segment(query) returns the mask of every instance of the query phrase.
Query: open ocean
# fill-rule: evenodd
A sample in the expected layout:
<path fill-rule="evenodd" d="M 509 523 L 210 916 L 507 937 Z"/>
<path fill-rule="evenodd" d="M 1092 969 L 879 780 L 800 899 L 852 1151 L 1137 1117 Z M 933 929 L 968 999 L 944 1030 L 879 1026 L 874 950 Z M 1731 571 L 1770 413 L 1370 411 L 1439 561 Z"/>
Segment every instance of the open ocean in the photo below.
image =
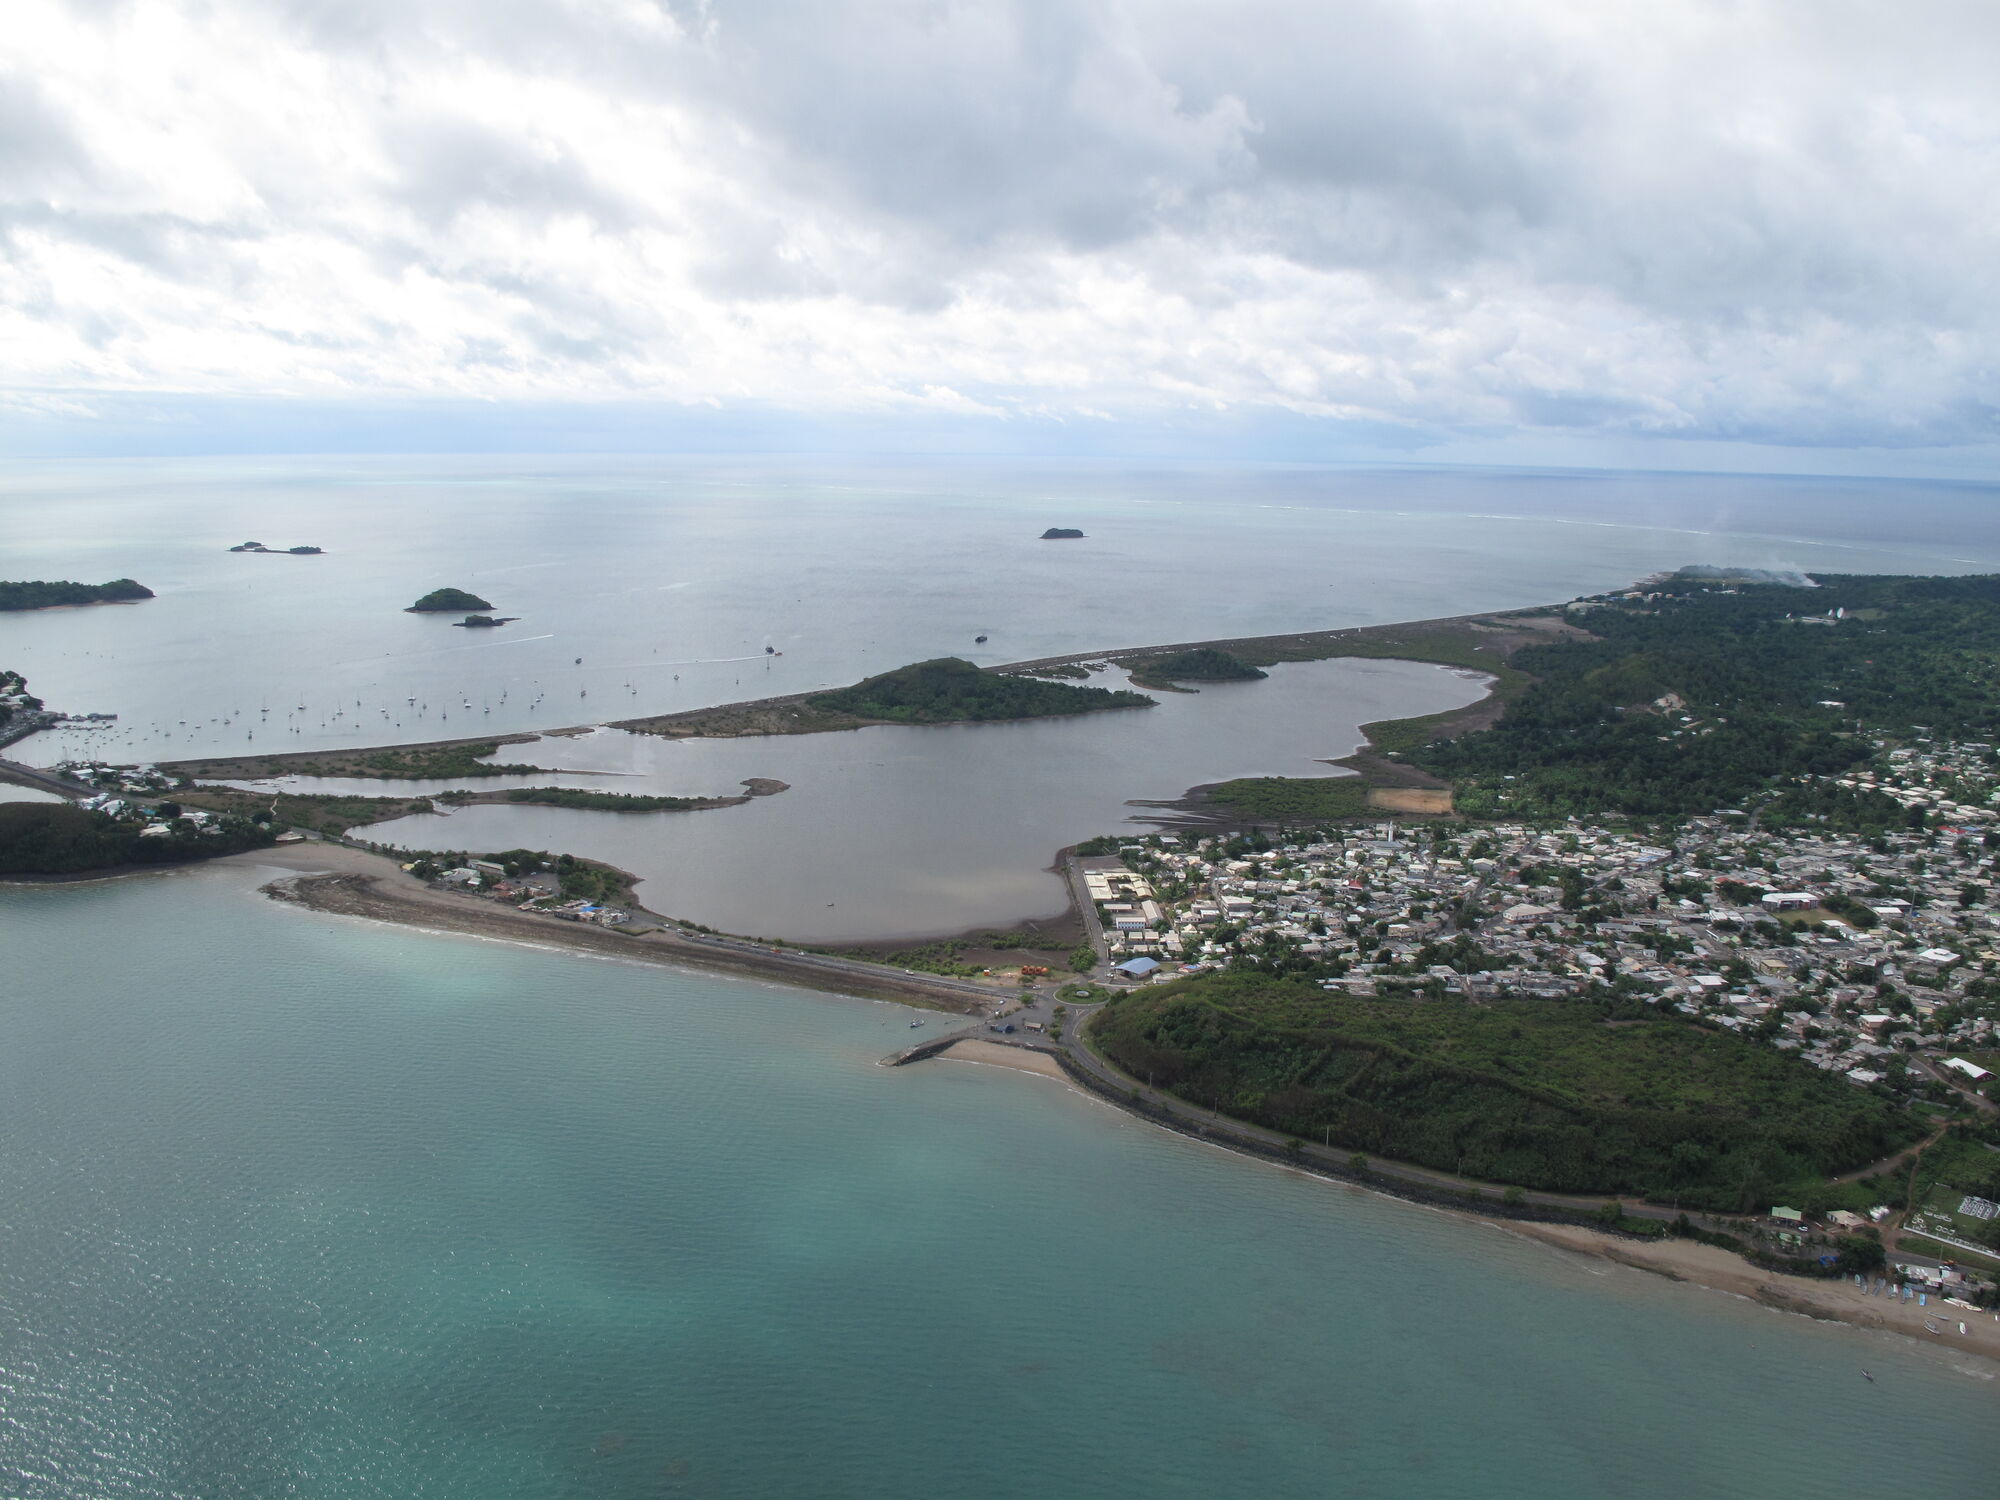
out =
<path fill-rule="evenodd" d="M 1807 1497 L 1858 1484 L 1896 1494 L 1985 1495 L 2000 1464 L 2000 1385 L 1941 1350 L 1801 1319 L 1544 1248 L 1460 1219 L 1248 1162 L 1145 1127 L 1047 1080 L 963 1064 L 875 1067 L 911 1035 L 898 1007 L 317 916 L 264 901 L 252 869 L 210 869 L 0 895 L 0 1492 L 13 1500 L 277 1497 L 967 1496 Z M 401 738 L 567 724 L 829 684 L 944 651 L 995 661 L 1118 645 L 1366 623 L 1546 602 L 1694 560 L 1870 572 L 2000 569 L 1990 488 L 1703 477 L 891 466 L 833 474 L 769 465 L 406 460 L 18 467 L 0 482 L 0 574 L 142 580 L 162 596 L 141 606 L 0 617 L 0 656 L 58 708 L 120 712 L 119 758 L 236 750 L 244 713 L 291 711 L 282 749 L 384 741 L 379 710 L 413 696 L 451 708 Z M 1136 796 L 1173 795 L 1147 777 L 1272 768 L 1292 737 L 1338 741 L 1369 691 L 1431 692 L 1430 670 L 1404 685 L 1325 679 L 1313 718 L 1290 689 L 1243 713 L 1243 759 L 1191 699 L 1159 754 L 1125 743 Z M 399 607 L 440 583 L 479 590 L 522 623 L 480 641 Z M 327 546 L 317 560 L 226 554 L 245 539 Z M 1106 753 L 1024 743 L 1023 763 Z M 1091 532 L 1083 544 L 1033 541 L 1062 523 Z M 938 797 L 906 809 L 915 824 L 953 815 Z"/>

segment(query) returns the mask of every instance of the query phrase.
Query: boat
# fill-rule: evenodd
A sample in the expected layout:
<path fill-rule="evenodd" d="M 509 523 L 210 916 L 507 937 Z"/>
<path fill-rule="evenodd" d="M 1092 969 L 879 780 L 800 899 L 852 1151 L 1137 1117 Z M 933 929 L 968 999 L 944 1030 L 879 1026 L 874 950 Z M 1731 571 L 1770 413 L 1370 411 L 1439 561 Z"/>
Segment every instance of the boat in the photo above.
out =
<path fill-rule="evenodd" d="M 921 1019 L 916 1019 L 909 1022 L 910 1029 L 915 1029 L 923 1027 L 926 1023 Z"/>
<path fill-rule="evenodd" d="M 975 637 L 975 644 L 982 644 L 988 642 L 988 636 L 984 634 L 981 634 Z"/>

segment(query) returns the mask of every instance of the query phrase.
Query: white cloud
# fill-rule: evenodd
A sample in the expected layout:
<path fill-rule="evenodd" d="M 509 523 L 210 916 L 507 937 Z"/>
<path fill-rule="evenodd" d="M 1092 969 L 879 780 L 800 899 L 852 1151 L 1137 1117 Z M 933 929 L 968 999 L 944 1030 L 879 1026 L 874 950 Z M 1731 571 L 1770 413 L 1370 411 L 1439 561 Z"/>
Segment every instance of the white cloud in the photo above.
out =
<path fill-rule="evenodd" d="M 1543 430 L 1834 445 L 1983 443 L 1997 435 L 2000 11 L 1939 0 L 1888 10 L 1853 0 L 1556 0 L 1496 7 L 1470 0 L 1155 0 L 822 0 L 814 5 L 611 0 L 14 0 L 0 59 L 0 384 L 21 391 L 616 399 L 1087 417 L 1266 408 L 1464 434 Z"/>

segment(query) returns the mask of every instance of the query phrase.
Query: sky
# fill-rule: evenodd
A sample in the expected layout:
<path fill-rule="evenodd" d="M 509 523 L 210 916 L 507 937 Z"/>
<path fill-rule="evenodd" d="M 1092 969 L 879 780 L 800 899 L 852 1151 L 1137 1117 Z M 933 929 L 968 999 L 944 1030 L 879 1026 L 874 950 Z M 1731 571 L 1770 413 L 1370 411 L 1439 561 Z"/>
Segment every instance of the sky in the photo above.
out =
<path fill-rule="evenodd" d="M 1987 0 L 1155 0 L 9 0 L 0 47 L 0 452 L 46 453 L 439 447 L 860 446 L 1502 461 L 2000 475 L 2000 7 Z"/>

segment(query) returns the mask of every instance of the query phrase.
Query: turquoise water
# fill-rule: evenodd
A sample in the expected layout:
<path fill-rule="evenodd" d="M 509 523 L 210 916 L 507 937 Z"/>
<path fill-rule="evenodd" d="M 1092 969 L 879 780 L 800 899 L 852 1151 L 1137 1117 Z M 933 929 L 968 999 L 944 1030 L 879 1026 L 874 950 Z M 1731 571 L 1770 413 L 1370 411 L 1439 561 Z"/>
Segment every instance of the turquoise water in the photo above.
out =
<path fill-rule="evenodd" d="M 1819 1496 L 1853 1483 L 1896 1494 L 1988 1494 L 2000 1450 L 1995 1384 L 1905 1341 L 1817 1324 L 1555 1253 L 1474 1224 L 1245 1162 L 1136 1124 L 1047 1080 L 946 1062 L 891 1072 L 873 1063 L 910 1036 L 899 1008 L 319 917 L 263 901 L 248 871 L 210 870 L 0 896 L 8 980 L 0 1000 L 0 1493 L 26 1500 L 114 1497 L 462 1497 L 473 1500 L 664 1496 Z"/>

